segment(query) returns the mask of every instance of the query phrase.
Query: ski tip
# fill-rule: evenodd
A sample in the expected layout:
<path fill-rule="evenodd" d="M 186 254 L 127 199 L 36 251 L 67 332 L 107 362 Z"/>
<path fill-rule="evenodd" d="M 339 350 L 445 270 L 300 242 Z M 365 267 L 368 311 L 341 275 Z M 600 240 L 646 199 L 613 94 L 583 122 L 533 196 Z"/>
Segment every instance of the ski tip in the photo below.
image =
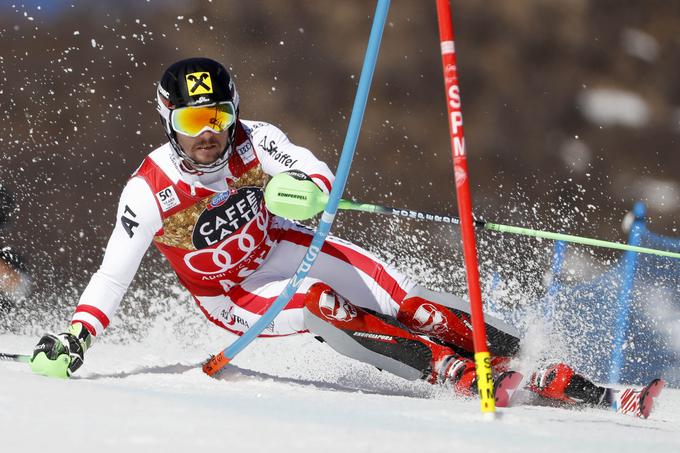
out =
<path fill-rule="evenodd" d="M 508 407 L 513 394 L 520 385 L 523 379 L 523 375 L 516 371 L 507 371 L 498 376 L 494 384 L 495 407 Z"/>
<path fill-rule="evenodd" d="M 665 382 L 662 378 L 657 378 L 652 381 L 648 384 L 647 388 L 649 388 L 650 394 L 655 397 L 659 395 L 665 386 Z"/>
<path fill-rule="evenodd" d="M 645 419 L 649 417 L 653 408 L 655 398 L 659 396 L 665 385 L 665 380 L 658 378 L 653 380 L 641 390 L 639 402 L 639 409 L 638 416 Z"/>

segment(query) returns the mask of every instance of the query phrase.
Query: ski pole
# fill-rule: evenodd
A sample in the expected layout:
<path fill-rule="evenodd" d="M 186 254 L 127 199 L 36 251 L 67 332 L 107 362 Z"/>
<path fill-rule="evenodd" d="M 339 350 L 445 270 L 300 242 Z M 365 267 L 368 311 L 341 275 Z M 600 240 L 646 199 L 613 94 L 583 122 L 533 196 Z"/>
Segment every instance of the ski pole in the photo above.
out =
<path fill-rule="evenodd" d="M 297 220 L 304 220 L 309 219 L 323 210 L 328 197 L 311 181 L 300 181 L 285 173 L 272 177 L 265 190 L 265 199 L 268 209 L 276 215 Z M 642 253 L 671 258 L 680 259 L 680 253 L 673 252 L 572 235 L 494 223 L 476 219 L 473 223 L 475 227 L 486 230 L 527 236 L 605 248 Z M 460 221 L 458 217 L 432 213 L 359 202 L 341 199 L 339 203 L 340 209 L 382 214 L 450 224 L 459 225 Z"/>
<path fill-rule="evenodd" d="M 0 353 L 0 360 L 5 361 L 14 361 L 18 362 L 29 363 L 31 358 L 31 355 L 16 354 L 6 353 Z"/>

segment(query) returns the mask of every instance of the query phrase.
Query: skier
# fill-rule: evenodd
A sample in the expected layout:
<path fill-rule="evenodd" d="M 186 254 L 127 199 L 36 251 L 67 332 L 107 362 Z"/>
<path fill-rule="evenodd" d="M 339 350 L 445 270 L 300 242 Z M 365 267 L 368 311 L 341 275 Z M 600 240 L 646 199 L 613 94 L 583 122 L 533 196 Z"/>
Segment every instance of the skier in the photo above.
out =
<path fill-rule="evenodd" d="M 165 71 L 156 88 L 157 109 L 169 142 L 150 153 L 131 177 L 121 194 L 115 226 L 101 265 L 82 294 L 66 333 L 45 335 L 38 341 L 30 365 L 36 373 L 67 378 L 80 367 L 93 338 L 105 330 L 152 241 L 169 261 L 182 285 L 190 292 L 199 309 L 215 325 L 241 335 L 259 318 L 284 288 L 312 241 L 312 230 L 267 211 L 262 193 L 269 177 L 285 172 L 298 179 L 310 180 L 328 194 L 335 177 L 326 164 L 316 159 L 308 149 L 292 144 L 281 130 L 265 122 L 240 119 L 239 96 L 229 72 L 220 64 L 204 57 L 178 61 Z M 343 354 L 408 379 L 424 379 L 432 383 L 448 383 L 460 394 L 473 395 L 476 389 L 471 326 L 466 302 L 455 296 L 425 289 L 370 253 L 343 239 L 329 236 L 309 274 L 286 307 L 261 335 L 273 337 L 309 332 Z M 580 377 L 562 363 L 534 375 L 530 388 L 540 395 L 558 400 L 608 404 L 612 394 Z M 502 372 L 519 349 L 519 332 L 498 319 L 487 318 L 488 344 L 496 371 Z"/>

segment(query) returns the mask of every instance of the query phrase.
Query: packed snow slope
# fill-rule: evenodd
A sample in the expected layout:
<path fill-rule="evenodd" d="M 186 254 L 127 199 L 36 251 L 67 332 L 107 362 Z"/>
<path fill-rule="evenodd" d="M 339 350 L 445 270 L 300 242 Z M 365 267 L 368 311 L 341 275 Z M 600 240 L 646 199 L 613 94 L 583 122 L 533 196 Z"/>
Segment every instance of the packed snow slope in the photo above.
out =
<path fill-rule="evenodd" d="M 680 451 L 680 390 L 665 389 L 650 419 L 644 420 L 596 409 L 576 410 L 528 405 L 520 393 L 516 406 L 499 410 L 500 418 L 486 422 L 480 414 L 478 401 L 455 398 L 448 391 L 420 382 L 409 382 L 343 357 L 307 335 L 273 340 L 258 340 L 235 359 L 234 365 L 216 380 L 203 374 L 199 366 L 209 352 L 218 352 L 230 339 L 223 332 L 213 333 L 197 345 L 185 341 L 181 332 L 155 333 L 135 344 L 114 344 L 102 339 L 88 352 L 83 369 L 71 380 L 56 380 L 33 375 L 25 364 L 0 361 L 0 434 L 3 452 L 116 451 L 274 451 L 278 453 L 307 451 L 338 452 L 534 452 L 601 452 Z M 37 339 L 31 336 L 0 334 L 1 352 L 29 352 Z"/>

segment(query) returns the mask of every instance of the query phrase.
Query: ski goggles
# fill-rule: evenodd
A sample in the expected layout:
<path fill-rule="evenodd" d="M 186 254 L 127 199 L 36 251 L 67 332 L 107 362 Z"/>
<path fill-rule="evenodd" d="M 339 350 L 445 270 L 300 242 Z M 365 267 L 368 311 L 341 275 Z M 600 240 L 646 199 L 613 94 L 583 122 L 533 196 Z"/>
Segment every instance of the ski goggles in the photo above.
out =
<path fill-rule="evenodd" d="M 227 101 L 207 106 L 185 107 L 171 111 L 171 124 L 174 131 L 181 134 L 191 137 L 196 137 L 206 130 L 212 131 L 216 133 L 220 133 L 225 131 L 236 122 L 236 114 L 234 105 L 231 101 Z"/>

